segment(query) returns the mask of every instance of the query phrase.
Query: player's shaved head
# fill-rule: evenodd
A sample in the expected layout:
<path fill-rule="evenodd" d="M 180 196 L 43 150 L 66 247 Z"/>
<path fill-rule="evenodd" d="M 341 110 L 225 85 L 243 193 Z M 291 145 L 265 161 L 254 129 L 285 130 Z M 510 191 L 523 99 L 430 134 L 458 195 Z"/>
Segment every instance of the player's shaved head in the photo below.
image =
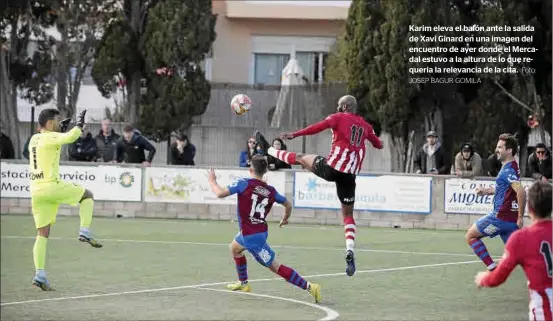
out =
<path fill-rule="evenodd" d="M 357 105 L 357 101 L 355 97 L 351 95 L 346 95 L 341 97 L 338 101 L 338 109 L 336 109 L 340 112 L 356 112 Z"/>
<path fill-rule="evenodd" d="M 257 154 L 252 157 L 251 162 L 251 168 L 252 168 L 255 175 L 261 177 L 267 172 L 268 168 L 268 162 L 266 158 L 266 157 Z"/>
<path fill-rule="evenodd" d="M 40 127 L 45 128 L 48 121 L 53 120 L 54 120 L 56 116 L 60 115 L 60 113 L 57 109 L 49 108 L 50 109 L 45 109 L 41 111 L 39 115 L 38 120 Z"/>
<path fill-rule="evenodd" d="M 536 181 L 530 188 L 528 191 L 528 206 L 530 210 L 536 217 L 541 218 L 550 218 L 553 209 L 552 198 L 553 189 L 551 184 L 541 181 Z"/>

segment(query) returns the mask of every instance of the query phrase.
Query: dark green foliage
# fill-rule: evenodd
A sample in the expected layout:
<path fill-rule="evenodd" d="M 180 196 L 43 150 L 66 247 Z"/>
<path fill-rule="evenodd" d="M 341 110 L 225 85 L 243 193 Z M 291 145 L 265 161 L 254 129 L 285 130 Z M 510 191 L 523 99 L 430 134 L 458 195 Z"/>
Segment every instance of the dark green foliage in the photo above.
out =
<path fill-rule="evenodd" d="M 215 36 L 214 29 L 216 18 L 211 12 L 211 1 L 201 0 L 180 1 L 176 0 L 163 0 L 149 3 L 146 11 L 141 13 L 143 23 L 136 28 L 131 24 L 133 2 L 125 1 L 125 16 L 110 26 L 103 38 L 96 56 L 97 60 L 93 70 L 93 76 L 98 87 L 104 96 L 109 96 L 115 89 L 113 78 L 118 72 L 126 79 L 129 95 L 133 95 L 133 86 L 131 82 L 139 74 L 142 91 L 137 110 L 137 126 L 144 134 L 163 139 L 178 127 L 186 129 L 192 124 L 192 118 L 204 112 L 210 97 L 210 87 L 200 66 L 205 58 L 210 52 Z M 160 73 L 162 69 L 170 73 Z"/>
<path fill-rule="evenodd" d="M 102 95 L 108 98 L 114 91 L 113 77 L 119 73 L 128 78 L 133 70 L 140 70 L 142 67 L 142 56 L 137 52 L 138 44 L 138 40 L 129 25 L 123 18 L 120 18 L 110 24 L 100 42 L 96 52 L 94 64 L 92 68 L 92 77 Z"/>
<path fill-rule="evenodd" d="M 336 75 L 335 80 L 346 79 L 349 93 L 354 95 L 359 99 L 360 110 L 366 118 L 380 124 L 397 142 L 405 141 L 412 130 L 420 132 L 424 127 L 433 126 L 429 121 L 439 112 L 444 144 L 453 155 L 464 141 L 472 141 L 484 156 L 494 148 L 498 135 L 504 132 L 518 133 L 522 144 L 527 134 L 526 119 L 530 113 L 504 93 L 500 86 L 535 111 L 540 105 L 545 111 L 545 127 L 551 129 L 551 19 L 550 15 L 551 1 L 542 0 L 524 1 L 497 0 L 487 1 L 468 1 L 400 0 L 396 1 L 354 0 L 351 5 L 343 41 L 336 45 L 329 69 L 341 71 L 345 60 L 345 73 Z M 534 25 L 536 31 L 532 33 L 517 32 L 516 36 L 531 35 L 535 38 L 533 44 L 539 51 L 532 56 L 533 62 L 524 66 L 536 68 L 537 73 L 533 75 L 514 74 L 510 75 L 452 74 L 440 75 L 448 77 L 478 77 L 483 81 L 479 84 L 425 85 L 408 83 L 409 47 L 420 46 L 432 47 L 437 44 L 430 42 L 408 43 L 408 37 L 421 32 L 409 32 L 408 25 L 445 26 L 455 26 L 460 24 L 471 25 L 476 24 L 484 26 L 503 25 L 517 26 L 530 24 Z M 426 63 L 428 67 L 451 65 L 451 63 Z M 455 63 L 455 67 L 468 67 L 471 63 Z M 466 43 L 451 43 L 451 46 L 464 47 Z M 445 54 L 439 56 L 455 58 L 455 54 Z M 505 67 L 498 62 L 489 66 Z M 424 35 L 431 36 L 439 33 L 431 32 Z M 415 67 L 426 67 L 421 62 Z M 457 32 L 449 35 L 469 34 Z M 344 55 L 343 61 L 337 60 Z M 481 54 L 484 58 L 489 54 Z"/>

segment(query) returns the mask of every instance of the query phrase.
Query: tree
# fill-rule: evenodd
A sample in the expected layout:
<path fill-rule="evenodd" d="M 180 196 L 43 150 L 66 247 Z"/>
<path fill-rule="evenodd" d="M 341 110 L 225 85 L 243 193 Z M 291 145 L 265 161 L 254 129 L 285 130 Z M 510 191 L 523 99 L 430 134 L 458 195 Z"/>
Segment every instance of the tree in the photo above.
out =
<path fill-rule="evenodd" d="M 143 55 L 148 79 L 148 91 L 140 111 L 139 123 L 142 131 L 167 137 L 177 128 L 188 129 L 192 122 L 192 118 L 204 113 L 210 98 L 210 86 L 200 65 L 210 51 L 215 37 L 215 28 L 216 16 L 212 14 L 210 1 L 198 0 L 183 2 L 179 0 L 167 0 L 159 3 L 150 10 L 148 22 L 144 37 Z M 163 74 L 163 70 L 167 70 L 170 74 Z"/>
<path fill-rule="evenodd" d="M 200 115 L 204 112 L 210 97 L 210 87 L 200 67 L 202 62 L 210 51 L 215 37 L 214 29 L 216 16 L 211 13 L 211 2 L 203 0 L 185 1 L 165 0 L 154 3 L 148 2 L 141 4 L 149 9 L 143 13 L 143 21 L 138 34 L 134 31 L 128 17 L 114 21 L 108 28 L 101 42 L 93 69 L 93 76 L 100 91 L 107 97 L 114 93 L 114 76 L 119 73 L 126 82 L 125 86 L 128 91 L 129 101 L 126 114 L 127 120 L 136 124 L 144 133 L 164 138 L 172 131 L 180 127 L 188 128 L 194 116 Z M 136 91 L 134 77 L 139 77 L 144 93 L 139 101 L 141 106 L 133 117 L 133 105 L 131 97 Z M 135 7 L 127 7 L 131 11 Z"/>
<path fill-rule="evenodd" d="M 57 16 L 56 27 L 60 37 L 56 42 L 55 65 L 55 78 L 57 86 L 57 106 L 63 117 L 72 117 L 76 110 L 76 106 L 83 76 L 92 63 L 97 44 L 109 21 L 115 18 L 120 11 L 118 0 L 74 0 L 66 1 L 54 0 L 52 4 L 52 9 Z"/>
<path fill-rule="evenodd" d="M 345 34 L 342 34 L 332 46 L 329 53 L 327 63 L 325 70 L 325 82 L 345 82 L 347 79 L 347 66 L 346 62 L 347 44 L 345 38 Z"/>
<path fill-rule="evenodd" d="M 143 38 L 148 18 L 149 10 L 163 0 L 123 0 L 123 15 L 111 21 L 102 37 L 94 59 L 95 63 L 92 69 L 92 76 L 100 92 L 107 98 L 118 91 L 117 82 L 121 81 L 124 85 L 124 96 L 126 100 L 123 105 L 125 117 L 129 123 L 136 123 L 137 119 L 141 93 L 144 81 L 144 57 L 142 56 Z"/>
<path fill-rule="evenodd" d="M 53 98 L 52 87 L 48 79 L 51 72 L 52 61 L 51 52 L 54 39 L 44 31 L 55 22 L 55 18 L 50 9 L 50 1 L 27 1 L 8 1 L 5 7 L 0 7 L 0 60 L 0 102 L 1 126 L 12 140 L 17 155 L 21 155 L 20 151 L 22 146 L 18 128 L 17 107 L 17 97 L 19 92 L 20 97 L 35 105 L 44 104 Z M 31 40 L 34 45 L 35 51 L 29 50 Z"/>

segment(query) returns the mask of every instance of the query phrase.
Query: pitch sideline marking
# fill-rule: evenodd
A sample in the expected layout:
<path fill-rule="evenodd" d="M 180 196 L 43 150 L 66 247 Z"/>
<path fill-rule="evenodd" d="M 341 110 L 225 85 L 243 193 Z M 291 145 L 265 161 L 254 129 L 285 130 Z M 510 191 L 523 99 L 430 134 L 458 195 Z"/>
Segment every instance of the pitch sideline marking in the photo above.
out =
<path fill-rule="evenodd" d="M 172 241 L 150 240 L 115 239 L 107 238 L 100 241 L 112 242 L 131 243 L 175 244 L 201 245 L 214 246 L 221 246 L 228 247 L 228 243 L 193 242 L 189 241 Z M 356 249 L 357 252 L 389 253 L 396 254 L 426 255 L 447 256 L 474 257 L 474 254 L 451 253 L 431 252 L 416 252 L 393 250 L 363 249 Z M 296 246 L 282 245 L 271 245 L 272 248 L 280 248 L 304 250 L 321 250 L 344 251 L 344 248 L 322 247 Z M 35 239 L 35 236 L 1 236 L 1 238 L 12 239 Z M 49 237 L 53 240 L 74 240 L 73 238 L 61 237 Z"/>
<path fill-rule="evenodd" d="M 84 295 L 79 296 L 63 297 L 17 301 L 1 303 L 0 306 L 8 306 L 51 301 L 59 301 L 107 297 L 123 295 L 149 293 L 195 288 L 200 288 L 227 284 L 234 281 L 226 281 L 224 282 L 216 282 L 182 286 L 148 289 L 129 291 L 107 293 Z M 479 260 L 474 260 L 472 261 L 462 261 L 431 264 L 399 267 L 367 270 L 356 271 L 357 274 L 384 272 L 417 269 L 431 267 L 435 267 L 455 265 L 462 265 L 482 262 Z M 345 276 L 344 272 L 339 273 L 319 274 L 303 276 L 305 278 L 331 277 L 336 276 Z M 263 279 L 259 279 L 249 280 L 249 282 L 258 282 L 282 280 L 282 278 L 265 278 Z"/>
<path fill-rule="evenodd" d="M 196 288 L 198 289 L 225 293 L 238 294 L 259 297 L 271 299 L 276 300 L 287 301 L 298 304 L 304 305 L 318 309 L 326 313 L 325 317 L 318 320 L 319 321 L 328 321 L 337 319 L 340 315 L 338 312 L 332 309 L 325 306 L 312 303 L 305 301 L 298 300 L 289 298 L 275 296 L 263 294 L 252 293 L 236 291 L 231 291 L 219 289 L 207 288 Z"/>

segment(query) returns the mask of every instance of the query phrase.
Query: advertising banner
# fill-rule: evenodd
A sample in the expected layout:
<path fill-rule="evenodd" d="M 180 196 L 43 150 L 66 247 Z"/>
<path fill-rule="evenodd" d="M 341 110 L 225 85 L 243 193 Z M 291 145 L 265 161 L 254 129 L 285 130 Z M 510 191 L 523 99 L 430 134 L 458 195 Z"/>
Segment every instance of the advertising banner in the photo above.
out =
<path fill-rule="evenodd" d="M 425 177 L 382 175 L 377 176 L 361 175 L 356 177 L 356 193 L 355 210 L 425 214 L 431 213 L 432 177 Z M 295 172 L 294 181 L 294 206 L 300 208 L 331 209 L 340 209 L 340 203 L 337 197 L 335 183 L 326 181 L 309 172 Z"/>
<path fill-rule="evenodd" d="M 477 195 L 475 191 L 477 187 L 491 187 L 495 186 L 495 180 L 476 180 L 453 178 L 445 179 L 444 194 L 444 205 L 445 213 L 450 214 L 482 214 L 482 215 L 491 213 L 493 209 L 493 201 L 494 195 Z M 521 182 L 525 189 L 527 190 L 533 182 L 525 180 Z"/>
<path fill-rule="evenodd" d="M 144 193 L 146 202 L 171 202 L 186 203 L 209 204 L 236 204 L 236 194 L 223 199 L 218 199 L 211 190 L 207 177 L 207 169 L 183 168 L 145 168 L 145 188 Z M 225 187 L 232 184 L 239 179 L 251 177 L 247 169 L 241 170 L 222 170 L 215 170 L 217 175 L 217 181 L 221 187 Z M 268 172 L 264 178 L 267 183 L 275 187 L 279 193 L 285 194 L 285 172 Z"/>
<path fill-rule="evenodd" d="M 60 178 L 65 181 L 72 182 L 84 186 L 92 192 L 96 200 L 113 201 L 141 201 L 142 170 L 137 168 L 110 166 L 72 166 L 60 165 Z M 1 196 L 7 198 L 11 197 L 16 198 L 30 198 L 30 182 L 28 169 L 30 165 L 24 164 L 18 164 L 3 162 L 1 164 Z"/>

